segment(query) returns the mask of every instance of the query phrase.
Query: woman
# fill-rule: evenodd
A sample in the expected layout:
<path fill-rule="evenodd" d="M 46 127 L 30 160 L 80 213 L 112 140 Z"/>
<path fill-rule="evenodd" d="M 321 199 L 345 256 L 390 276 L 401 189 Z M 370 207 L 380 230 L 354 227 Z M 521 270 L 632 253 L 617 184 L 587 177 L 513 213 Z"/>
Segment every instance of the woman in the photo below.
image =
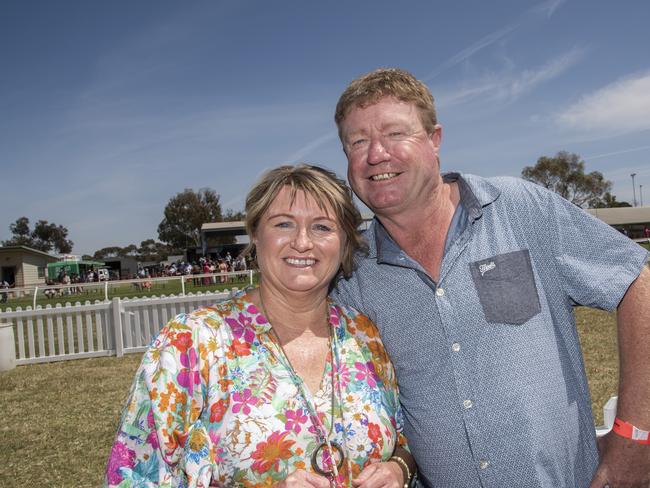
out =
<path fill-rule="evenodd" d="M 393 370 L 373 323 L 355 311 L 335 304 L 328 299 L 328 289 L 339 271 L 348 277 L 352 270 L 354 253 L 364 246 L 357 229 L 361 219 L 346 185 L 331 172 L 314 166 L 282 166 L 267 173 L 250 192 L 246 201 L 246 225 L 261 273 L 260 287 L 211 308 L 203 308 L 170 321 L 144 356 L 122 418 L 106 471 L 106 484 L 110 486 L 230 486 L 315 486 L 403 487 L 416 469 L 401 434 L 401 417 Z"/>

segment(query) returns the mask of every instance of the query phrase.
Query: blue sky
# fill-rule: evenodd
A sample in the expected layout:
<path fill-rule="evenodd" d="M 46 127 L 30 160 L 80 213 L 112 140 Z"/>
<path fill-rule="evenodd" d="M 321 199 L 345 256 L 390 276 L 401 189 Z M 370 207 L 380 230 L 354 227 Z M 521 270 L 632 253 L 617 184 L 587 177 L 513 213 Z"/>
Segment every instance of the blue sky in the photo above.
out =
<path fill-rule="evenodd" d="M 24 214 L 34 223 L 41 218 L 68 227 L 77 255 L 113 245 L 123 246 L 156 236 L 166 201 L 185 188 L 213 188 L 220 194 L 223 207 L 240 211 L 246 191 L 264 170 L 286 162 L 304 161 L 322 164 L 344 176 L 347 167 L 333 124 L 333 110 L 340 93 L 351 79 L 380 66 L 402 66 L 427 83 L 434 95 L 443 129 L 442 168 L 484 175 L 517 175 L 541 156 L 565 150 L 582 155 L 589 171 L 598 170 L 614 183 L 613 191 L 619 200 L 632 201 L 631 172 L 644 187 L 644 205 L 650 204 L 650 3 L 646 0 L 611 2 L 587 0 L 515 1 L 430 1 L 390 2 L 381 0 L 346 2 L 276 1 L 57 1 L 4 0 L 0 5 L 0 239 L 10 238 L 9 225 Z"/>

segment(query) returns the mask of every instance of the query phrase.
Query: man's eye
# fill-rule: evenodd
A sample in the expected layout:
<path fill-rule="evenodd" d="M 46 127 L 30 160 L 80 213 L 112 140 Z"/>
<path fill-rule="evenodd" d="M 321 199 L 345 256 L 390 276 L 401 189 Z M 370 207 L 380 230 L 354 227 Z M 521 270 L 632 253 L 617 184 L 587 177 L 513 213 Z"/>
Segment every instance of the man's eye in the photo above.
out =
<path fill-rule="evenodd" d="M 394 131 L 389 133 L 389 137 L 399 137 L 403 135 L 404 135 L 404 133 L 400 131 Z"/>
<path fill-rule="evenodd" d="M 351 146 L 354 147 L 358 147 L 362 145 L 366 142 L 366 139 L 357 139 L 353 141 L 352 140 Z"/>

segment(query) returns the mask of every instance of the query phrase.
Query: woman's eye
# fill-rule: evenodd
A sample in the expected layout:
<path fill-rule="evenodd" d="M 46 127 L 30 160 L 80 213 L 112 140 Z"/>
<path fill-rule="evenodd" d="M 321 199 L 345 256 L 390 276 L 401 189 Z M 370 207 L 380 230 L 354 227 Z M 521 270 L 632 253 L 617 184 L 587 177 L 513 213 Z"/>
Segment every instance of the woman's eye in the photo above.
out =
<path fill-rule="evenodd" d="M 323 224 L 316 224 L 313 229 L 319 232 L 328 232 L 332 231 L 332 228 L 330 226 Z"/>
<path fill-rule="evenodd" d="M 275 224 L 274 223 L 274 227 L 279 228 L 289 228 L 291 227 L 291 223 L 289 222 L 279 222 Z"/>

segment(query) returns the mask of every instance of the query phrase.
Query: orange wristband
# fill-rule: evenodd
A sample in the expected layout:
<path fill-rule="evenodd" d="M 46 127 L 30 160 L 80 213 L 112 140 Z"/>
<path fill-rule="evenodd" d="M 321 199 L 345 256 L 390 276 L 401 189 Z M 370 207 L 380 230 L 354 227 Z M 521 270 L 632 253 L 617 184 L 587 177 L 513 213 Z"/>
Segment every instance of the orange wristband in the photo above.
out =
<path fill-rule="evenodd" d="M 638 443 L 643 444 L 650 445 L 650 432 L 642 430 L 629 423 L 622 420 L 617 417 L 616 416 L 612 430 L 618 435 L 632 440 Z"/>

